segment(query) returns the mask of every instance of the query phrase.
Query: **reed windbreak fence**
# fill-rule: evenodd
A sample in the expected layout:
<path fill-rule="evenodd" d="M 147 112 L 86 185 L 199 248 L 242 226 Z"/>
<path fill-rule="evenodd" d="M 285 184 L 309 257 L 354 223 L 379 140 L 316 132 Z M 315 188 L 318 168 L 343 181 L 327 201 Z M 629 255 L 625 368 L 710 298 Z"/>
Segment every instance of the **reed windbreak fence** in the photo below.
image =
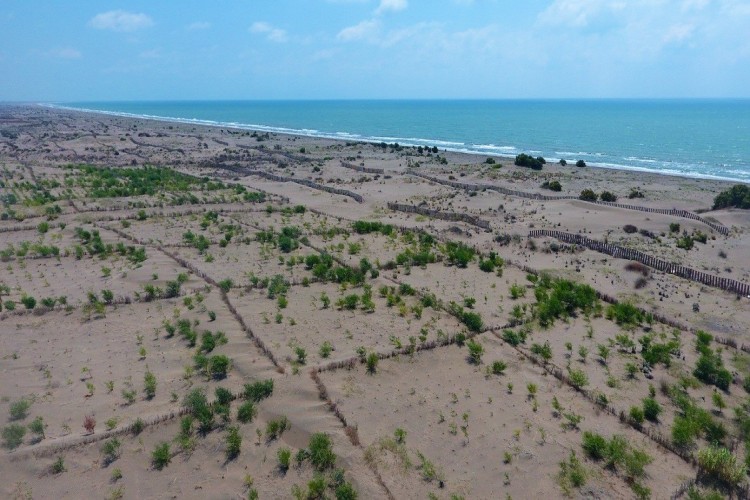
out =
<path fill-rule="evenodd" d="M 459 189 L 470 191 L 492 190 L 506 195 L 542 201 L 573 200 L 583 201 L 594 204 L 612 207 L 686 218 L 698 221 L 710 227 L 725 236 L 729 234 L 729 229 L 722 225 L 706 219 L 694 213 L 680 209 L 665 209 L 655 208 L 612 202 L 580 200 L 578 196 L 562 195 L 545 195 L 537 193 L 531 193 L 510 189 L 492 184 L 470 183 L 464 183 L 435 177 L 422 173 L 410 170 L 409 174 L 418 177 L 440 184 L 445 185 Z"/>
<path fill-rule="evenodd" d="M 579 245 L 598 252 L 618 258 L 637 261 L 649 267 L 690 280 L 744 296 L 750 296 L 750 285 L 730 278 L 726 278 L 699 271 L 654 257 L 639 251 L 622 247 L 615 245 L 594 240 L 584 236 L 560 231 L 540 229 L 529 231 L 529 238 L 546 237 L 551 237 L 567 243 Z"/>

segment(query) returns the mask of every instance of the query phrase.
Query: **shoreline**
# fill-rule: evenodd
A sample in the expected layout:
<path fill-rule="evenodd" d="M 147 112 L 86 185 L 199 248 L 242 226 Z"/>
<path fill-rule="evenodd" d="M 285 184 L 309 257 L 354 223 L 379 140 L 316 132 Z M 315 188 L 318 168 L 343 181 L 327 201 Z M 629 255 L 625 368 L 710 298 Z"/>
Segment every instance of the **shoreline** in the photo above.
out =
<path fill-rule="evenodd" d="M 82 108 L 46 103 L 36 103 L 32 106 L 75 112 L 97 114 L 127 118 L 207 127 L 222 128 L 278 134 L 292 137 L 321 139 L 345 142 L 360 142 L 370 144 L 379 144 L 389 141 L 393 141 L 401 146 L 414 147 L 429 145 L 436 146 L 446 152 L 469 155 L 473 157 L 480 156 L 498 158 L 511 161 L 515 159 L 515 154 L 473 150 L 466 148 L 452 147 L 448 144 L 462 145 L 466 144 L 451 141 L 413 138 L 374 137 L 345 133 L 328 133 L 310 129 L 297 129 L 231 122 L 151 115 L 141 115 L 133 113 Z M 750 180 L 745 180 L 728 177 L 696 173 L 681 173 L 644 167 L 586 161 L 586 167 L 632 173 L 643 173 L 685 179 L 714 181 L 738 184 L 750 184 Z M 561 158 L 550 157 L 547 165 L 557 165 Z M 492 145 L 496 148 L 517 148 L 509 146 L 505 147 Z M 567 166 L 575 168 L 571 159 Z M 527 153 L 537 154 L 530 149 Z"/>

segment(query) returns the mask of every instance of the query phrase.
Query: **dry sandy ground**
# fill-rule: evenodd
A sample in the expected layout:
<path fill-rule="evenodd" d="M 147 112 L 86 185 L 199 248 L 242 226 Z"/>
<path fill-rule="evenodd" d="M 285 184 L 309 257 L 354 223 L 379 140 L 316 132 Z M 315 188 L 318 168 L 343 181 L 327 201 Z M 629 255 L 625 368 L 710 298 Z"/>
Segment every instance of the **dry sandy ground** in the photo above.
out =
<path fill-rule="evenodd" d="M 720 276 L 750 283 L 750 212 L 738 210 L 709 211 L 701 215 L 731 228 L 726 237 L 697 220 L 567 200 L 539 201 L 487 191 L 472 193 L 410 175 L 408 164 L 439 179 L 483 183 L 530 193 L 551 194 L 539 187 L 545 180 L 560 180 L 563 194 L 576 196 L 583 188 L 614 191 L 624 203 L 654 208 L 707 209 L 727 183 L 609 170 L 548 165 L 540 173 L 517 167 L 508 158 L 491 167 L 481 157 L 444 152 L 429 156 L 370 145 L 87 114 L 36 107 L 0 107 L 0 113 L 0 193 L 2 199 L 0 285 L 0 427 L 27 429 L 19 445 L 6 440 L 0 453 L 1 497 L 12 498 L 248 498 L 314 497 L 309 485 L 318 475 L 308 458 L 297 465 L 294 458 L 318 432 L 330 436 L 336 467 L 323 469 L 325 496 L 336 497 L 335 478 L 349 482 L 360 498 L 635 498 L 638 486 L 649 489 L 651 498 L 670 498 L 699 473 L 689 458 L 709 444 L 703 435 L 682 453 L 670 444 L 673 425 L 683 415 L 668 388 L 678 386 L 721 427 L 740 462 L 746 449 L 733 414 L 747 399 L 741 382 L 750 374 L 750 356 L 734 346 L 750 345 L 748 299 L 652 269 L 636 289 L 639 273 L 624 270 L 628 261 L 544 238 L 527 239 L 530 229 L 555 229 L 613 243 Z M 621 326 L 606 318 L 608 303 L 590 315 L 578 314 L 543 328 L 532 317 L 538 298 L 523 266 L 580 283 L 686 326 L 679 330 L 661 323 Z M 174 191 L 127 197 L 92 198 L 71 162 L 123 168 L 151 164 L 226 183 L 222 189 Z M 226 422 L 217 414 L 211 431 L 179 441 L 183 397 L 198 387 L 213 401 L 216 388 L 228 388 L 235 396 Z M 584 431 L 622 437 L 651 457 L 643 475 L 631 479 L 622 464 L 612 468 L 587 456 L 581 445 Z M 719 354 L 734 380 L 726 392 L 700 382 L 692 374 L 698 360 L 693 329 L 701 329 L 730 343 Z M 145 247 L 146 259 L 136 263 L 117 253 L 76 257 L 77 229 L 98 230 L 105 244 Z M 338 266 L 374 266 L 363 283 L 321 281 L 305 260 L 324 251 Z M 488 273 L 480 270 L 476 256 L 465 268 L 447 264 L 446 241 L 460 242 L 505 260 L 505 265 Z M 469 224 L 388 210 L 389 201 L 475 215 L 491 222 L 489 232 Z M 244 384 L 273 379 L 273 395 L 255 404 L 257 415 L 247 424 L 236 419 Z M 641 338 L 676 343 L 667 361 L 642 372 Z M 419 250 L 419 230 L 434 235 L 434 264 L 395 265 L 400 253 Z M 484 327 L 472 340 L 484 348 L 480 361 L 472 360 L 463 336 L 472 336 L 451 302 L 481 316 Z M 657 421 L 636 424 L 627 417 L 651 393 L 663 409 Z M 560 471 L 573 452 L 581 461 L 586 484 L 566 489 Z M 690 252 L 677 248 L 670 224 L 709 235 Z M 231 359 L 226 378 L 205 374 L 195 353 Z M 258 177 L 257 170 L 359 194 L 363 201 L 303 185 Z M 152 463 L 151 452 L 161 442 L 171 443 L 172 463 L 160 470 Z M 356 219 L 394 225 L 391 234 L 353 232 Z M 296 248 L 284 253 L 277 242 L 284 227 L 299 231 Z M 234 425 L 242 439 L 239 455 L 228 458 L 226 436 Z M 58 246 L 59 257 L 17 253 L 24 246 Z M 114 463 L 106 463 L 101 447 L 115 437 L 122 449 Z M 148 289 L 166 290 L 183 273 L 178 296 L 148 298 Z M 281 299 L 270 298 L 266 281 L 275 277 L 289 284 Z M 291 427 L 276 438 L 265 433 L 268 425 L 285 416 Z M 280 448 L 292 450 L 292 468 L 283 473 L 276 457 Z M 265 201 L 243 202 L 236 186 L 267 195 Z M 187 232 L 206 237 L 208 247 L 200 251 L 184 239 Z M 584 372 L 587 382 L 576 391 L 565 374 Z M 43 438 L 27 428 L 39 416 L 46 425 Z M 508 331 L 526 333 L 525 342 L 515 346 L 507 341 Z M 31 403 L 25 415 L 12 416 L 11 407 L 23 400 Z M 146 372 L 157 379 L 155 396 L 145 394 Z M 366 174 L 343 166 L 343 161 L 384 171 Z M 654 234 L 655 239 L 622 230 L 627 223 Z M 221 339 L 210 352 L 204 346 L 205 331 Z M 274 229 L 274 241 L 257 241 L 258 231 Z M 180 322 L 196 334 L 195 346 L 178 329 Z M 371 371 L 361 359 L 367 355 L 381 359 Z M 339 302 L 354 293 L 359 301 L 352 309 Z M 97 421 L 92 434 L 82 427 L 87 415 Z M 51 310 L 39 304 L 43 298 L 61 298 Z M 627 200 L 631 187 L 641 189 L 645 198 Z M 32 311 L 21 304 L 27 295 L 38 299 Z M 139 434 L 129 430 L 139 417 L 146 424 Z M 373 307 L 364 307 L 361 300 L 370 290 Z M 491 373 L 494 362 L 504 363 L 503 374 Z M 111 290 L 114 304 L 105 304 L 103 290 Z M 56 199 L 39 203 L 39 191 Z M 65 472 L 51 469 L 61 457 Z M 511 286 L 526 292 L 511 298 Z"/>

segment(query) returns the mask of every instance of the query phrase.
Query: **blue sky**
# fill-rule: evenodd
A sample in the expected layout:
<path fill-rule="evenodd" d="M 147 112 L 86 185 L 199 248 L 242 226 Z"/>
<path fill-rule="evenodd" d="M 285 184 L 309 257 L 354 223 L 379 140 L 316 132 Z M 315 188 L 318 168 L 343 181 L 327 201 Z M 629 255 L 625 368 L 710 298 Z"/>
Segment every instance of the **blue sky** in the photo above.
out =
<path fill-rule="evenodd" d="M 249 1 L 195 0 L 114 2 L 85 0 L 2 0 L 0 10 L 0 100 L 47 101 L 179 99 L 494 98 L 630 97 L 750 97 L 750 0 L 259 0 Z"/>

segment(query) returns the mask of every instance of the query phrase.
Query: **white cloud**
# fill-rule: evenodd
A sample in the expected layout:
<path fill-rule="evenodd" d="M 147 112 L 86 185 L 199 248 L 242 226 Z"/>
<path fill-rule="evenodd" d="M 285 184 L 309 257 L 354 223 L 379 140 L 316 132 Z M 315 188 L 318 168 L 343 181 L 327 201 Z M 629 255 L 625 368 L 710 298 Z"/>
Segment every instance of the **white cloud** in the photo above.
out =
<path fill-rule="evenodd" d="M 249 31 L 254 34 L 262 34 L 266 35 L 267 39 L 271 41 L 278 42 L 287 42 L 287 34 L 285 30 L 275 27 L 265 22 L 256 22 L 251 25 Z"/>
<path fill-rule="evenodd" d="M 540 20 L 543 24 L 562 25 L 574 27 L 582 27 L 588 25 L 591 20 L 612 5 L 616 5 L 618 2 L 610 2 L 603 0 L 556 0 L 538 16 Z"/>
<path fill-rule="evenodd" d="M 53 49 L 48 52 L 48 55 L 54 57 L 62 59 L 78 59 L 82 57 L 82 55 L 80 51 L 76 49 L 68 47 L 60 48 Z"/>
<path fill-rule="evenodd" d="M 151 50 L 146 50 L 141 52 L 139 55 L 140 58 L 145 59 L 156 59 L 161 58 L 161 53 L 160 49 L 149 49 Z"/>
<path fill-rule="evenodd" d="M 104 29 L 121 32 L 130 32 L 150 27 L 154 24 L 152 19 L 148 15 L 141 13 L 132 13 L 121 10 L 114 10 L 98 14 L 90 20 L 89 25 L 97 29 Z"/>
<path fill-rule="evenodd" d="M 683 41 L 691 37 L 695 29 L 694 25 L 688 24 L 680 24 L 669 27 L 663 37 L 664 43 L 678 43 Z"/>
<path fill-rule="evenodd" d="M 207 22 L 194 22 L 186 26 L 186 30 L 193 31 L 206 30 L 212 27 L 211 23 Z"/>
<path fill-rule="evenodd" d="M 345 28 L 340 31 L 337 36 L 337 39 L 344 41 L 355 41 L 373 37 L 379 29 L 380 23 L 376 20 L 365 20 L 356 25 Z"/>
<path fill-rule="evenodd" d="M 406 9 L 408 5 L 408 0 L 380 0 L 380 3 L 378 7 L 375 12 L 376 15 L 378 15 L 388 11 L 400 11 Z"/>

